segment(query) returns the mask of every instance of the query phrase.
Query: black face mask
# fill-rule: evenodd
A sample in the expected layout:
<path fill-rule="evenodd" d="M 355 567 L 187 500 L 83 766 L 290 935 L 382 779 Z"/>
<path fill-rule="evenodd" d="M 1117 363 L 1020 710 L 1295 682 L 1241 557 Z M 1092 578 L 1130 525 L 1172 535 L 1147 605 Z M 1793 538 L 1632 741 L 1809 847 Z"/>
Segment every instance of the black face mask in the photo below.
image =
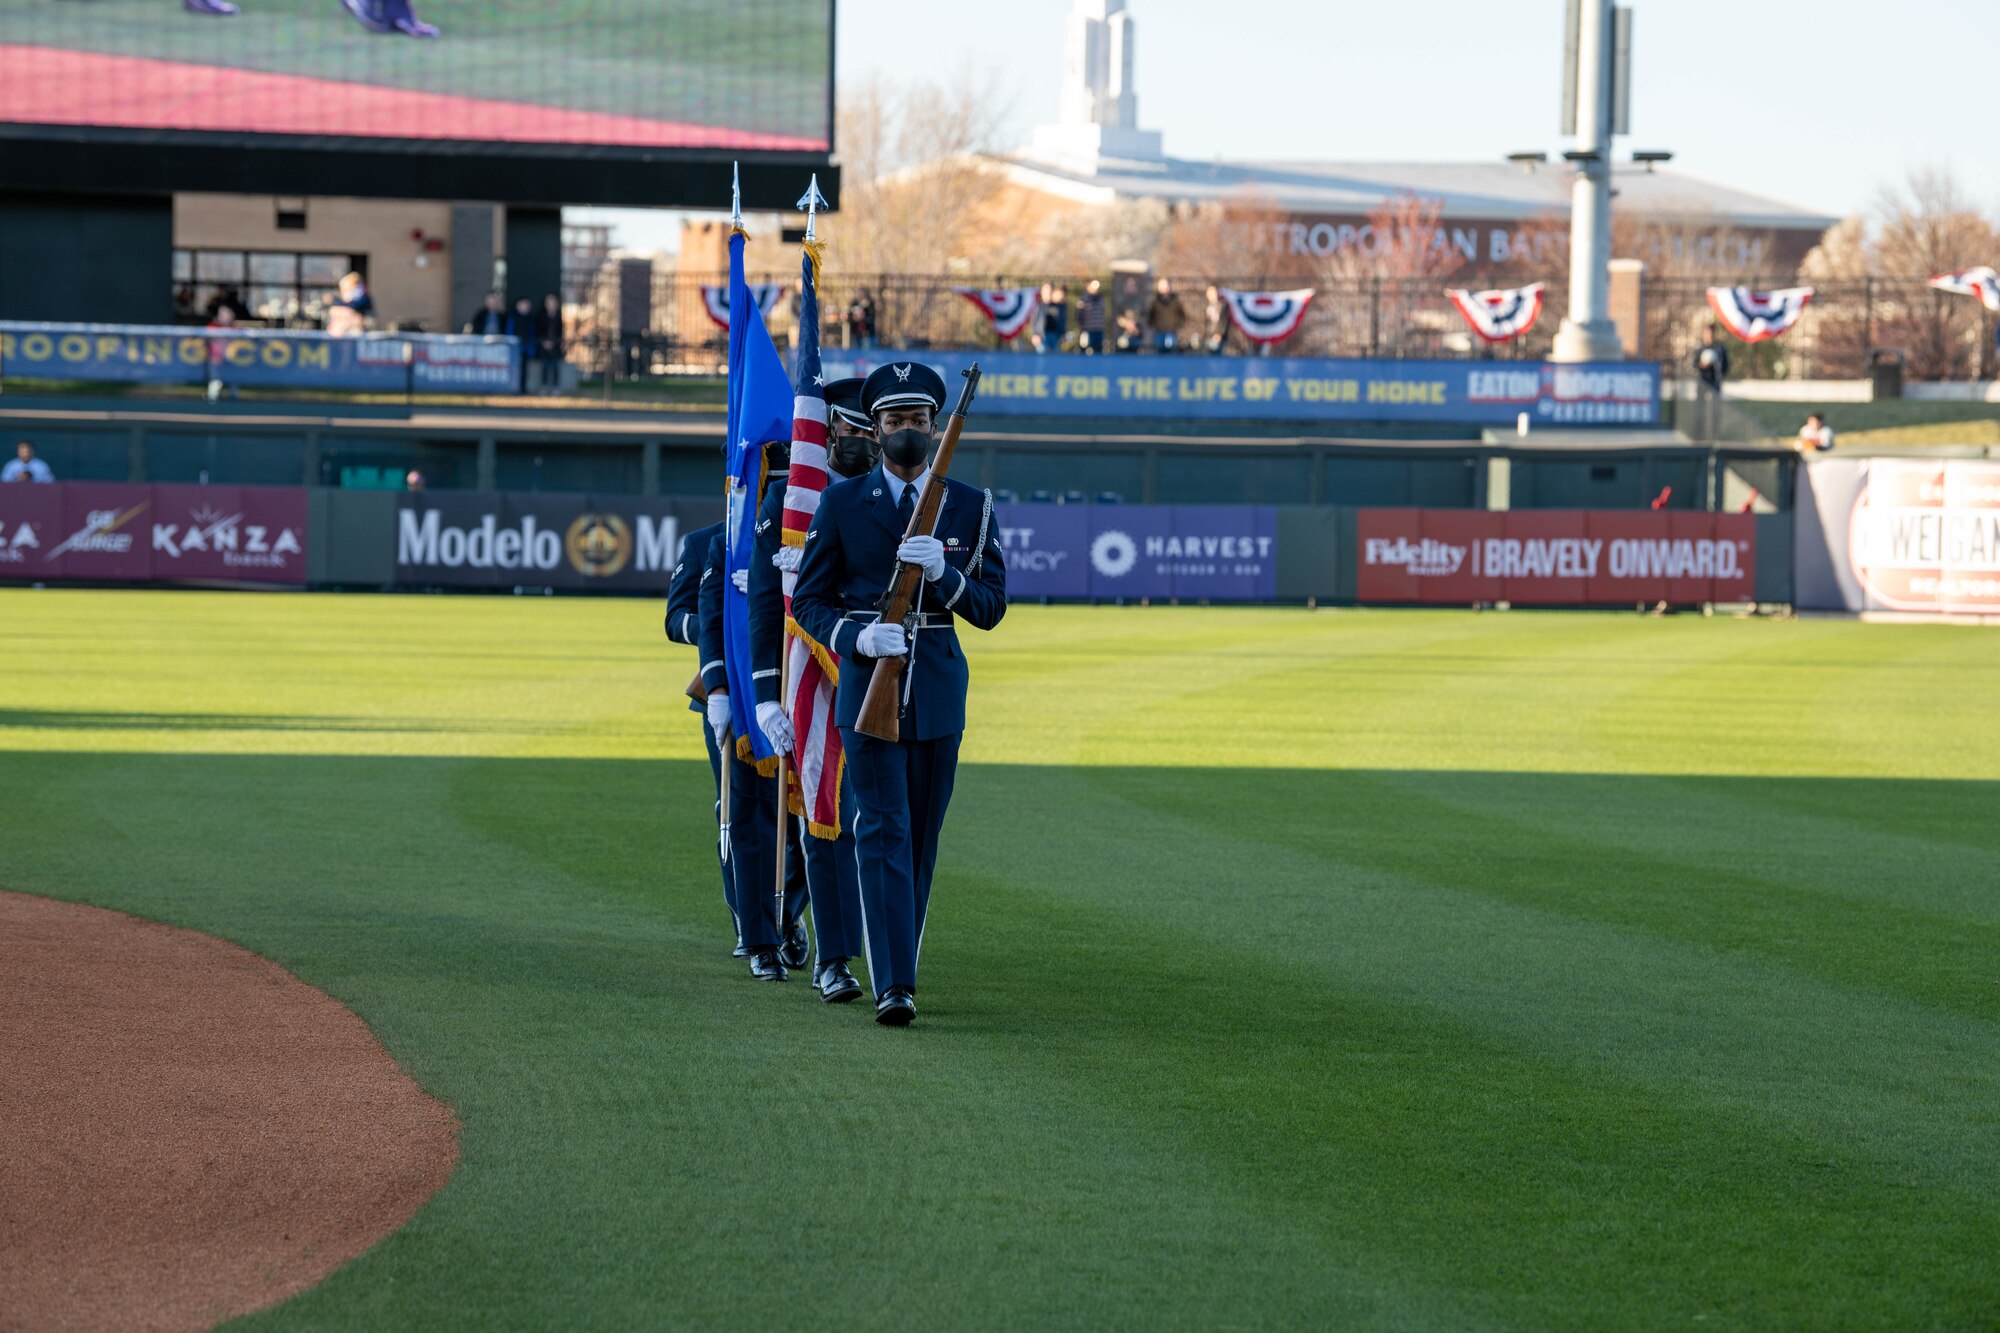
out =
<path fill-rule="evenodd" d="M 909 468 L 922 466 L 929 458 L 933 437 L 926 431 L 911 428 L 893 432 L 882 439 L 881 446 L 884 457 L 890 462 L 900 467 Z"/>
<path fill-rule="evenodd" d="M 829 450 L 829 462 L 832 470 L 844 477 L 860 476 L 871 470 L 880 451 L 872 435 L 841 431 L 836 434 Z"/>

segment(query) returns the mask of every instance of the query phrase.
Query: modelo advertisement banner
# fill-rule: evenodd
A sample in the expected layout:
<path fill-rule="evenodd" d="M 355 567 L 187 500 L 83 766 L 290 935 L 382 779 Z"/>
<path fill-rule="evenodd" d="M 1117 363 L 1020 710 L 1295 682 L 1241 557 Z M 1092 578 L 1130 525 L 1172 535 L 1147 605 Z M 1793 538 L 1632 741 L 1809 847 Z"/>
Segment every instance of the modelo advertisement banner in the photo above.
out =
<path fill-rule="evenodd" d="M 434 392 L 515 393 L 520 387 L 521 348 L 517 339 L 454 335 L 378 335 L 336 338 L 322 333 L 245 330 L 226 335 L 178 327 L 0 322 L 0 377 L 127 383 L 191 384 L 219 380 L 229 387 L 314 388 L 400 393 L 410 389 Z"/>
<path fill-rule="evenodd" d="M 1795 540 L 1795 600 L 1801 609 L 2000 615 L 2000 463 L 1973 460 L 1876 459 L 1813 460 L 1800 469 Z"/>
<path fill-rule="evenodd" d="M 999 504 L 993 516 L 1007 563 L 1009 598 L 1250 600 L 1271 599 L 1276 593 L 1277 521 L 1275 508 L 1251 506 L 1163 506 Z"/>
<path fill-rule="evenodd" d="M 406 586 L 507 587 L 526 586 L 584 590 L 667 591 L 684 532 L 716 519 L 722 504 L 623 496 L 498 492 L 420 492 L 401 496 L 396 523 L 396 582 Z"/>
<path fill-rule="evenodd" d="M 921 360 L 943 373 L 953 402 L 960 372 L 977 360 L 982 370 L 976 413 L 1003 416 L 1398 421 L 1513 426 L 1524 411 L 1540 426 L 1653 425 L 1659 420 L 1660 366 L 1649 362 L 1552 363 L 1463 360 L 1375 360 L 1123 354 L 1099 355 L 932 351 L 831 350 L 823 353 L 828 378 L 864 375 L 877 366 Z"/>
<path fill-rule="evenodd" d="M 307 503 L 303 488 L 85 483 L 0 486 L 0 577 L 46 581 L 246 581 L 303 585 L 306 580 Z"/>
<path fill-rule="evenodd" d="M 1754 601 L 1755 515 L 1678 511 L 1507 511 L 1389 508 L 1357 510 L 1357 600 L 1362 602 L 1457 604 L 1504 602 L 1520 605 L 1614 605 L 1664 601 L 1679 603 Z"/>

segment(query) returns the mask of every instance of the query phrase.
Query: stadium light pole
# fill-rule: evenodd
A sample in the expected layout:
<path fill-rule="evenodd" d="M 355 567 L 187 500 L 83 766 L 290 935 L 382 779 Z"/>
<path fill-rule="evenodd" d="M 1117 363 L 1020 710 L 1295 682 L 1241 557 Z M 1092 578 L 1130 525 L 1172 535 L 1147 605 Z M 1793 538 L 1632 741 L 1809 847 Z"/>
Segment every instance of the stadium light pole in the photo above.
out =
<path fill-rule="evenodd" d="M 1614 102 L 1612 45 L 1614 0 L 1572 0 L 1576 5 L 1576 147 L 1563 155 L 1576 168 L 1572 192 L 1569 312 L 1553 340 L 1552 359 L 1570 362 L 1623 359 L 1623 346 L 1609 312 L 1611 153 Z"/>

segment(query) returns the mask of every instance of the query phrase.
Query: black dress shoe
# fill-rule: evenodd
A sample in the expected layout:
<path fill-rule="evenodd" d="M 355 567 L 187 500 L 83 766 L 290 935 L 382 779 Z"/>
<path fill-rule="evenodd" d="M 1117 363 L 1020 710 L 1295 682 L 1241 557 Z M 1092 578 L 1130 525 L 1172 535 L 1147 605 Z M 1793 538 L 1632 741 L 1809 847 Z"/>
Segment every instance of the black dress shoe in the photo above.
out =
<path fill-rule="evenodd" d="M 748 949 L 739 933 L 731 956 L 735 958 L 746 958 L 749 953 Z"/>
<path fill-rule="evenodd" d="M 779 951 L 779 959 L 787 968 L 794 969 L 804 968 L 810 960 L 810 943 L 804 921 L 795 919 L 785 930 L 783 942 Z"/>
<path fill-rule="evenodd" d="M 823 964 L 815 981 L 822 1001 L 830 1004 L 847 1003 L 862 995 L 862 987 L 849 969 L 844 959 Z"/>
<path fill-rule="evenodd" d="M 781 982 L 787 980 L 787 970 L 781 962 L 775 950 L 764 949 L 753 952 L 749 955 L 749 974 L 753 980 Z"/>
<path fill-rule="evenodd" d="M 905 1027 L 911 1024 L 916 1016 L 916 1008 L 913 997 L 910 992 L 900 987 L 893 987 L 877 1000 L 876 1022 L 885 1026 Z"/>

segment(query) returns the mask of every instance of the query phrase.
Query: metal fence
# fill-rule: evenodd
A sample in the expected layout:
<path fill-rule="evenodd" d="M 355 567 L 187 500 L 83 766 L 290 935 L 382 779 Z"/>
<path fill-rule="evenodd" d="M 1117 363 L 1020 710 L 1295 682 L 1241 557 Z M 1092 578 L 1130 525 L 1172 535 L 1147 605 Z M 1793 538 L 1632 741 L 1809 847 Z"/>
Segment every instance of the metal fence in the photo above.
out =
<path fill-rule="evenodd" d="M 1876 278 L 1819 283 L 1800 325 L 1782 337 L 1753 345 L 1726 338 L 1734 379 L 1848 379 L 1868 375 L 1875 351 L 1893 352 L 1912 380 L 1985 378 L 2000 367 L 1993 349 L 1993 317 L 1971 298 L 1931 290 L 1922 278 Z M 1540 359 L 1547 356 L 1567 304 L 1566 281 L 1549 283 L 1543 312 L 1533 330 L 1509 343 L 1489 346 L 1478 339 L 1444 294 L 1450 280 L 1435 278 L 1354 278 L 1314 283 L 1315 297 L 1298 332 L 1268 354 L 1301 357 Z M 1039 317 L 1005 346 L 1018 350 L 1078 350 L 1083 279 L 970 273 L 827 275 L 820 290 L 821 338 L 827 346 L 850 347 L 868 341 L 896 348 L 976 348 L 1002 345 L 979 310 L 953 287 L 1007 288 L 1059 283 L 1064 295 L 1061 328 L 1046 335 Z M 726 332 L 707 315 L 702 289 L 721 279 L 661 271 L 652 273 L 642 301 L 605 279 L 572 318 L 571 358 L 586 375 L 716 374 L 726 348 Z M 1717 279 L 1647 277 L 1641 279 L 1636 357 L 1664 362 L 1671 377 L 1689 372 L 1702 329 L 1716 323 L 1705 294 Z M 1107 352 L 1153 350 L 1146 312 L 1156 274 L 1102 274 Z M 1257 353 L 1239 332 L 1211 325 L 1205 291 L 1210 284 L 1247 289 L 1271 286 L 1270 280 L 1168 274 L 1186 317 L 1179 350 L 1201 351 L 1218 335 L 1222 354 Z M 797 340 L 796 270 L 752 275 L 750 281 L 781 289 L 765 317 L 781 350 Z M 1799 279 L 1765 275 L 1740 284 L 1762 288 L 1799 285 Z M 1120 349 L 1119 318 L 1129 314 L 1137 332 L 1129 349 Z"/>

